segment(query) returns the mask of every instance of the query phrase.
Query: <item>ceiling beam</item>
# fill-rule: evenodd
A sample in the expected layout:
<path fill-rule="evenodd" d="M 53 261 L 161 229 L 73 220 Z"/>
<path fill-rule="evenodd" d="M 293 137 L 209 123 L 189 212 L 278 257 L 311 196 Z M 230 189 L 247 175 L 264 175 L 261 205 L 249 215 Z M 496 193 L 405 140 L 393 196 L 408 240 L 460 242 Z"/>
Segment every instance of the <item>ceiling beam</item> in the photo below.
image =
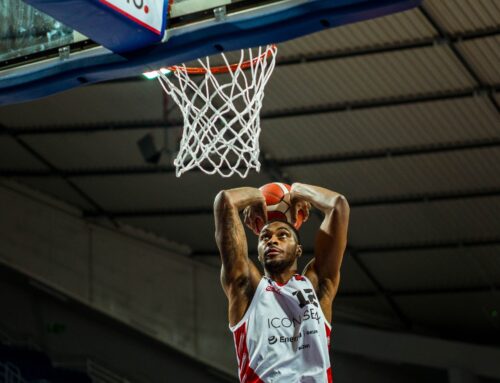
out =
<path fill-rule="evenodd" d="M 496 347 L 479 345 L 469 343 L 454 341 L 419 335 L 400 333 L 393 331 L 383 331 L 350 324 L 335 323 L 335 334 L 334 343 L 335 351 L 393 363 L 418 365 L 442 369 L 459 368 L 479 376 L 495 379 L 500 379 L 500 349 Z"/>
<path fill-rule="evenodd" d="M 478 86 L 470 89 L 428 94 L 400 96 L 390 99 L 362 101 L 353 101 L 341 103 L 315 106 L 298 109 L 263 112 L 261 115 L 261 120 L 279 119 L 321 114 L 337 113 L 351 111 L 381 108 L 457 99 L 461 99 L 481 96 L 486 94 L 490 99 L 495 93 L 500 91 L 500 85 L 493 86 Z M 52 126 L 20 126 L 13 128 L 4 125 L 0 130 L 0 134 L 8 134 L 13 136 L 30 135 L 59 134 L 75 134 L 99 132 L 138 130 L 165 129 L 169 129 L 174 128 L 178 129 L 182 127 L 182 121 L 167 121 L 164 119 L 150 120 L 127 122 L 118 122 L 86 124 L 79 124 Z"/>
<path fill-rule="evenodd" d="M 439 34 L 440 40 L 444 42 L 450 49 L 465 70 L 470 76 L 480 87 L 488 86 L 480 77 L 476 72 L 471 64 L 467 61 L 465 57 L 459 49 L 456 43 L 464 40 L 456 37 L 449 35 L 436 19 L 427 11 L 426 7 L 422 3 L 418 8 L 421 13 Z M 496 101 L 492 93 L 488 93 L 488 97 L 490 101 L 495 108 L 498 114 L 500 115 L 500 107 Z M 485 37 L 496 35 L 496 32 L 490 35 Z"/>
<path fill-rule="evenodd" d="M 75 192 L 88 203 L 93 207 L 94 211 L 98 212 L 101 216 L 107 218 L 115 227 L 119 227 L 117 223 L 111 215 L 107 212 L 96 202 L 91 198 L 80 188 L 70 179 L 62 173 L 60 169 L 59 169 L 35 150 L 27 143 L 20 137 L 12 136 L 12 138 L 16 141 L 18 145 L 48 168 L 49 168 L 50 172 L 54 173 L 57 177 L 61 177 L 69 186 Z M 2 130 L 0 125 L 0 131 Z"/>
<path fill-rule="evenodd" d="M 451 294 L 474 293 L 489 293 L 493 289 L 497 290 L 500 289 L 500 285 L 491 286 L 489 285 L 479 285 L 475 286 L 471 286 L 465 287 L 461 286 L 444 288 L 435 288 L 413 289 L 400 289 L 396 290 L 386 289 L 386 292 L 393 297 L 412 296 L 426 295 L 443 294 Z M 373 291 L 361 291 L 345 292 L 339 291 L 336 297 L 353 298 L 364 298 L 377 296 L 377 292 Z"/>
<path fill-rule="evenodd" d="M 378 296 L 382 297 L 387 303 L 391 309 L 398 319 L 403 329 L 408 330 L 412 330 L 412 323 L 409 317 L 404 314 L 404 313 L 397 303 L 388 291 L 384 288 L 382 284 L 365 264 L 358 256 L 357 252 L 351 247 L 350 247 L 348 251 L 351 259 L 361 272 L 367 277 L 370 282 L 375 288 Z"/>
<path fill-rule="evenodd" d="M 396 51 L 400 51 L 409 50 L 434 46 L 443 42 L 442 36 L 436 37 L 429 37 L 403 42 L 398 41 L 382 46 L 370 47 L 366 47 L 349 50 L 329 52 L 298 54 L 287 57 L 283 57 L 277 56 L 276 67 L 291 65 L 303 64 L 318 61 L 327 61 L 378 54 L 384 54 Z M 461 34 L 448 37 L 449 41 L 455 43 L 475 39 L 486 38 L 500 34 L 500 28 L 494 28 L 486 30 L 466 32 Z M 107 81 L 107 83 L 139 82 L 148 81 L 143 75 L 126 78 Z M 437 29 L 435 33 L 439 34 Z"/>
<path fill-rule="evenodd" d="M 383 253 L 413 251 L 421 251 L 436 250 L 453 249 L 472 248 L 494 246 L 500 246 L 500 236 L 496 237 L 471 239 L 458 239 L 451 241 L 437 241 L 421 243 L 392 244 L 370 245 L 356 247 L 358 253 L 368 253 L 372 254 Z"/>
<path fill-rule="evenodd" d="M 339 153 L 317 156 L 306 156 L 298 158 L 280 159 L 273 159 L 268 156 L 262 156 L 262 164 L 264 169 L 274 169 L 285 166 L 304 166 L 331 163 L 377 159 L 381 159 L 389 157 L 394 157 L 415 156 L 449 152 L 500 147 L 500 137 L 490 137 L 457 142 L 445 142 L 395 148 L 390 147 L 365 151 L 356 151 L 348 153 Z M 82 169 L 74 170 L 60 170 L 55 171 L 50 168 L 46 170 L 0 169 L 0 176 L 9 177 L 55 177 L 59 176 L 68 177 L 85 177 L 159 174 L 175 173 L 175 167 L 171 165 L 163 166 L 147 166 L 116 168 Z M 196 173 L 200 169 L 193 169 Z"/>
<path fill-rule="evenodd" d="M 365 199 L 352 199 L 349 203 L 351 208 L 358 208 L 385 205 L 416 203 L 427 203 L 435 201 L 447 201 L 461 199 L 471 199 L 500 196 L 500 188 L 486 188 L 480 189 L 434 193 L 425 193 Z M 119 218 L 154 217 L 160 217 L 209 215 L 213 214 L 213 207 L 188 207 L 186 208 L 155 209 L 143 210 L 117 210 L 108 212 L 114 216 L 112 217 Z M 98 211 L 83 211 L 84 217 L 98 217 L 103 214 Z"/>
<path fill-rule="evenodd" d="M 397 244 L 385 244 L 375 245 L 355 246 L 350 248 L 355 248 L 357 254 L 370 254 L 415 251 L 421 251 L 438 250 L 471 248 L 490 247 L 500 246 L 500 236 L 496 237 L 475 239 L 457 239 L 453 241 L 440 241 L 420 242 Z M 219 256 L 219 250 L 215 249 L 200 249 L 191 253 L 191 257 Z M 304 255 L 312 257 L 313 249 L 304 249 Z M 257 257 L 256 253 L 252 251 L 248 253 L 250 257 Z"/>
<path fill-rule="evenodd" d="M 441 34 L 439 37 L 430 37 L 415 41 L 391 43 L 382 47 L 369 47 L 352 50 L 347 50 L 338 52 L 316 53 L 312 53 L 281 58 L 278 56 L 276 65 L 281 66 L 303 64 L 318 61 L 326 61 L 378 54 L 383 54 L 392 52 L 416 49 L 428 47 L 432 47 L 443 42 Z M 500 34 L 500 28 L 496 28 L 488 30 L 468 32 L 454 36 L 447 36 L 448 41 L 455 43 L 475 39 L 486 38 Z M 439 31 L 435 28 L 438 35 Z"/>
<path fill-rule="evenodd" d="M 500 137 L 485 138 L 473 139 L 465 141 L 439 142 L 425 145 L 411 146 L 392 148 L 392 147 L 346 153 L 336 153 L 318 156 L 291 158 L 276 160 L 283 166 L 297 166 L 314 165 L 328 163 L 348 162 L 352 161 L 378 159 L 390 157 L 395 157 L 414 156 L 449 152 L 469 150 L 496 147 L 500 146 Z"/>

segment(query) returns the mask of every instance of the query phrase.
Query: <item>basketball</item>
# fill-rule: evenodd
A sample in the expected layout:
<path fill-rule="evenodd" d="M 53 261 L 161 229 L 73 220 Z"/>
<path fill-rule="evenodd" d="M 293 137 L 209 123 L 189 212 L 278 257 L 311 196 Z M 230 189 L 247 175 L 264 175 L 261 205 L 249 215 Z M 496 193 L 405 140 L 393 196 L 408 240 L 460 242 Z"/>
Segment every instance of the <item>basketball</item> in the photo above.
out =
<path fill-rule="evenodd" d="M 269 221 L 274 220 L 282 220 L 292 223 L 290 195 L 291 186 L 284 183 L 274 182 L 261 186 L 259 189 L 265 197 Z M 299 210 L 295 224 L 293 226 L 298 230 L 303 223 L 304 215 L 303 211 Z"/>

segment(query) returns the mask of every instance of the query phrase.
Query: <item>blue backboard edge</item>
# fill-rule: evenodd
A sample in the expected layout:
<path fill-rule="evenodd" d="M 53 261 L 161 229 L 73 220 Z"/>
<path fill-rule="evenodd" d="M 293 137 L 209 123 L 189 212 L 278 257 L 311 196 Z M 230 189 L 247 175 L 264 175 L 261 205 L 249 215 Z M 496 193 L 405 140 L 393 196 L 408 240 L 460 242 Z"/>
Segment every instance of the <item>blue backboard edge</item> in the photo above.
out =
<path fill-rule="evenodd" d="M 158 44 L 126 55 L 119 55 L 101 47 L 102 54 L 96 54 L 74 60 L 63 61 L 55 60 L 54 64 L 37 69 L 36 68 L 0 78 L 0 105 L 5 105 L 29 101 L 83 85 L 138 75 L 143 72 L 157 69 L 163 66 L 173 65 L 218 53 L 221 46 L 226 51 L 273 43 L 277 43 L 319 31 L 323 29 L 364 20 L 410 9 L 418 5 L 422 0 L 344 1 L 344 6 L 339 7 L 339 3 L 328 0 L 304 2 L 273 12 L 248 18 L 248 14 L 228 18 L 226 22 L 208 21 L 194 30 L 187 28 L 174 32 L 167 43 Z"/>

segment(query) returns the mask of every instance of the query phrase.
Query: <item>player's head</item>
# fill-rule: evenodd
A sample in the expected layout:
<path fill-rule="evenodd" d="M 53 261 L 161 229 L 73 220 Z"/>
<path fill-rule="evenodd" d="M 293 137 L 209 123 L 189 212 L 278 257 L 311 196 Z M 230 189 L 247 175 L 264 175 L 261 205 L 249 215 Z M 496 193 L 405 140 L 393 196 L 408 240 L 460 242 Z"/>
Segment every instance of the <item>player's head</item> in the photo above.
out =
<path fill-rule="evenodd" d="M 265 270 L 273 274 L 284 271 L 289 268 L 296 265 L 297 258 L 302 254 L 302 248 L 299 235 L 296 229 L 288 222 L 279 220 L 275 220 L 267 223 L 260 231 L 258 239 L 258 257 Z"/>

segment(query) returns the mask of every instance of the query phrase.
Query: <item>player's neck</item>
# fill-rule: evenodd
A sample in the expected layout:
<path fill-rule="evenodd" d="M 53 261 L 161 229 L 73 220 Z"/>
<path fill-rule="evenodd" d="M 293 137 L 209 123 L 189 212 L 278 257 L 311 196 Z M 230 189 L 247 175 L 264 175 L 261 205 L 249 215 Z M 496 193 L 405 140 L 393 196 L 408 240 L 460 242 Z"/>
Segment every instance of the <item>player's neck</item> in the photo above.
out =
<path fill-rule="evenodd" d="M 272 280 L 280 284 L 286 284 L 296 273 L 297 275 L 297 270 L 296 268 L 292 268 L 279 273 L 271 273 L 267 271 L 265 271 L 265 275 Z"/>

